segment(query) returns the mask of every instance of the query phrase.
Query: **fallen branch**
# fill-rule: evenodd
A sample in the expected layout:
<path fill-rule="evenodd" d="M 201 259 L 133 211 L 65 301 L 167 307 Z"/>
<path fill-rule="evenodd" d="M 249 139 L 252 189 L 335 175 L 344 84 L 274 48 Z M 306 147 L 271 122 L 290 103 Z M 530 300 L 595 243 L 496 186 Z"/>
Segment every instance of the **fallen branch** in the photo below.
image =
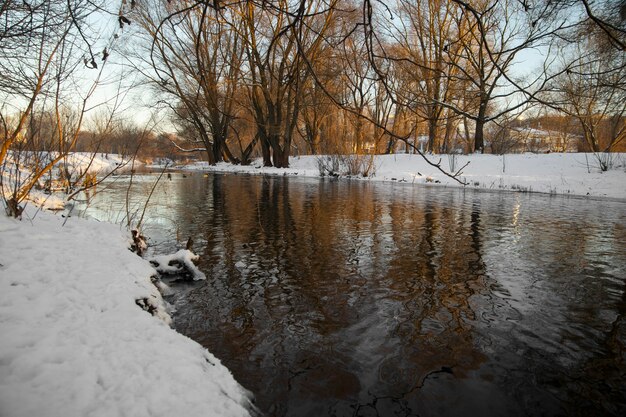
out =
<path fill-rule="evenodd" d="M 191 279 L 195 281 L 200 280 L 205 280 L 206 278 L 205 274 L 200 271 L 193 262 L 199 259 L 199 256 L 195 254 L 190 250 L 186 249 L 182 249 L 175 253 L 170 255 L 160 255 L 150 260 L 150 263 L 156 268 L 157 272 L 163 275 L 174 276 L 180 276 L 184 279 Z"/>

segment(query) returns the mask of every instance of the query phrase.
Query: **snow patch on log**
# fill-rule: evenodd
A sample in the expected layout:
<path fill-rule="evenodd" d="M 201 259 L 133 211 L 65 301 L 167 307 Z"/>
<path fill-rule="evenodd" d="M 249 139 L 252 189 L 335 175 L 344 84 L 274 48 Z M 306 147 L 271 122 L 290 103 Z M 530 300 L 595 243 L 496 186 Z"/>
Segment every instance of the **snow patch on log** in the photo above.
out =
<path fill-rule="evenodd" d="M 149 261 L 161 275 L 179 275 L 193 279 L 194 281 L 207 279 L 206 278 L 205 274 L 197 268 L 193 261 L 197 261 L 200 257 L 187 249 L 182 249 L 175 253 L 168 255 L 161 255 L 153 258 Z"/>

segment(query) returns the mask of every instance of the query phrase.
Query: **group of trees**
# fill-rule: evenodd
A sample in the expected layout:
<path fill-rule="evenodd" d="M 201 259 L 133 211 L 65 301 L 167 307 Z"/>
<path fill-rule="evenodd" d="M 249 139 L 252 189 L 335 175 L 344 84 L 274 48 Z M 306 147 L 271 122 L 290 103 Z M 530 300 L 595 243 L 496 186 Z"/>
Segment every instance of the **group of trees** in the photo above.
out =
<path fill-rule="evenodd" d="M 88 154 L 114 154 L 122 156 L 126 160 L 134 158 L 144 162 L 170 162 L 174 160 L 181 161 L 193 156 L 180 150 L 181 141 L 176 135 L 169 133 L 158 133 L 154 130 L 142 127 L 132 121 L 116 118 L 104 126 L 94 123 L 87 129 L 81 131 L 78 136 L 74 150 Z"/>
<path fill-rule="evenodd" d="M 133 59 L 155 93 L 167 107 L 180 136 L 194 143 L 190 150 L 206 149 L 208 162 L 248 163 L 258 147 L 266 165 L 288 167 L 290 152 L 335 153 L 391 152 L 399 141 L 415 148 L 418 136 L 427 138 L 425 151 L 444 152 L 459 149 L 482 152 L 508 123 L 538 106 L 579 122 L 577 131 L 593 152 L 610 151 L 625 137 L 624 56 L 626 2 L 619 0 L 596 1 L 440 0 L 377 2 L 372 0 L 250 1 L 219 2 L 146 0 L 138 3 L 131 17 L 138 25 L 136 34 L 141 45 Z"/>
<path fill-rule="evenodd" d="M 623 42 L 626 38 L 621 31 L 621 45 L 616 47 L 613 42 L 600 27 L 587 24 L 578 28 L 576 33 L 579 37 L 576 42 L 567 45 L 566 55 L 572 58 L 567 70 L 559 76 L 552 92 L 546 94 L 553 99 L 552 106 L 557 108 L 564 114 L 575 120 L 581 137 L 583 138 L 588 150 L 594 152 L 609 151 L 618 146 L 626 136 L 626 48 Z M 622 2 L 622 27 L 626 17 L 626 2 Z"/>
<path fill-rule="evenodd" d="M 173 122 L 178 126 L 180 134 L 206 149 L 209 162 L 214 163 L 225 159 L 237 163 L 248 163 L 255 146 L 259 144 L 266 166 L 287 167 L 294 137 L 300 127 L 307 96 L 313 83 L 311 67 L 328 51 L 327 35 L 331 29 L 336 5 L 322 0 L 298 3 L 283 1 L 263 3 L 242 2 L 216 7 L 214 3 L 145 1 L 137 7 L 133 18 L 142 26 L 137 32 L 143 39 L 144 48 L 136 55 L 138 67 L 171 113 Z"/>
<path fill-rule="evenodd" d="M 574 130 L 593 152 L 611 151 L 624 142 L 626 101 L 626 0 L 393 0 L 219 0 L 5 0 L 0 7 L 0 165 L 5 173 L 9 156 L 13 159 L 12 169 L 33 162 L 24 160 L 44 150 L 48 153 L 36 161 L 37 172 L 10 185 L 18 202 L 39 179 L 76 146 L 102 152 L 131 152 L 140 142 L 178 147 L 178 152 L 203 150 L 210 164 L 225 160 L 245 164 L 260 153 L 266 166 L 287 167 L 291 153 L 347 153 L 392 152 L 399 147 L 436 153 L 462 149 L 468 152 L 484 151 L 523 115 L 545 113 L 574 122 Z M 104 84 L 109 93 L 117 83 L 102 80 L 111 60 L 124 66 L 158 108 L 166 109 L 168 123 L 187 144 L 183 145 L 162 135 L 133 133 L 116 125 L 113 115 L 123 101 L 119 89 L 113 99 L 97 98 L 94 92 Z M 96 117 L 85 134 L 84 121 L 100 107 L 110 112 L 99 125 Z M 422 148 L 417 149 L 417 138 L 424 139 Z M 109 74 L 120 74 L 119 64 Z"/>

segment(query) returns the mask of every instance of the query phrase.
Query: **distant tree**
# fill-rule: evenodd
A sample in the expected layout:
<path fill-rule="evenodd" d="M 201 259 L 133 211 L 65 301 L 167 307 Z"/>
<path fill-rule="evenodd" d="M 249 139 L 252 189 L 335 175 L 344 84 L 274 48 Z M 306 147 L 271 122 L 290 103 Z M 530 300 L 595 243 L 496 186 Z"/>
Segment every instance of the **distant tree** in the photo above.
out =
<path fill-rule="evenodd" d="M 398 6 L 400 21 L 398 30 L 391 33 L 402 51 L 402 64 L 398 66 L 405 71 L 404 77 L 411 79 L 412 88 L 398 92 L 398 96 L 406 98 L 400 101 L 412 103 L 410 108 L 414 110 L 418 121 L 424 121 L 427 126 L 428 141 L 426 150 L 437 153 L 443 148 L 453 126 L 453 112 L 443 104 L 452 102 L 455 82 L 453 76 L 459 69 L 450 61 L 455 59 L 460 55 L 449 50 L 451 48 L 460 49 L 462 44 L 453 41 L 463 35 L 464 28 L 458 25 L 462 10 L 455 4 L 447 0 L 430 0 L 422 2 L 405 1 L 401 0 Z"/>
<path fill-rule="evenodd" d="M 599 52 L 593 41 L 586 39 L 577 44 L 571 52 L 574 57 L 574 65 L 570 64 L 568 70 L 559 77 L 557 88 L 559 109 L 578 120 L 585 141 L 592 152 L 611 152 L 626 136 L 626 127 L 623 122 L 626 115 L 626 55 L 614 49 Z"/>
<path fill-rule="evenodd" d="M 349 153 L 363 153 L 367 135 L 367 130 L 370 124 L 363 116 L 372 117 L 371 110 L 375 95 L 375 86 L 373 70 L 368 60 L 362 58 L 367 55 L 366 39 L 362 35 L 362 31 L 354 31 L 351 37 L 347 38 L 340 46 L 340 59 L 343 64 L 343 69 L 341 73 L 343 88 L 339 93 L 341 102 L 353 111 L 347 115 L 351 125 L 352 137 L 350 147 L 345 150 Z"/>
<path fill-rule="evenodd" d="M 333 33 L 327 36 L 328 41 L 321 44 L 319 53 L 315 57 L 315 61 L 311 62 L 312 68 L 319 82 L 325 86 L 323 90 L 312 77 L 307 77 L 302 87 L 303 95 L 298 128 L 311 154 L 333 152 L 340 147 L 337 142 L 342 142 L 346 140 L 346 135 L 336 135 L 331 133 L 338 125 L 344 123 L 343 114 L 328 95 L 326 90 L 335 96 L 346 87 L 341 77 L 343 64 L 341 57 L 341 49 L 334 46 L 336 42 L 333 38 Z M 330 32 L 337 32 L 336 23 L 331 27 Z"/>
<path fill-rule="evenodd" d="M 607 158 L 599 154 L 613 151 L 623 142 L 626 135 L 626 127 L 624 121 L 626 117 L 626 39 L 626 16 L 622 16 L 621 12 L 626 7 L 624 1 L 611 1 L 603 2 L 604 7 L 599 8 L 597 2 L 578 1 L 562 1 L 557 3 L 558 7 L 569 12 L 574 22 L 567 30 L 562 32 L 558 44 L 562 56 L 551 87 L 538 96 L 538 100 L 546 106 L 558 111 L 577 124 L 586 149 L 596 154 L 602 171 L 609 168 Z"/>
<path fill-rule="evenodd" d="M 550 78 L 543 67 L 538 67 L 532 77 L 524 78 L 514 73 L 513 68 L 519 64 L 522 54 L 535 48 L 547 47 L 555 34 L 564 27 L 565 23 L 551 16 L 552 8 L 549 4 L 531 8 L 524 2 L 511 0 L 495 1 L 487 0 L 471 3 L 458 0 L 453 0 L 463 10 L 456 23 L 460 31 L 459 39 L 453 41 L 447 49 L 448 63 L 458 70 L 452 74 L 463 90 L 464 108 L 449 102 L 443 104 L 474 124 L 473 151 L 483 152 L 485 148 L 485 125 L 503 118 L 510 118 L 512 114 L 521 112 L 538 92 L 545 88 Z"/>

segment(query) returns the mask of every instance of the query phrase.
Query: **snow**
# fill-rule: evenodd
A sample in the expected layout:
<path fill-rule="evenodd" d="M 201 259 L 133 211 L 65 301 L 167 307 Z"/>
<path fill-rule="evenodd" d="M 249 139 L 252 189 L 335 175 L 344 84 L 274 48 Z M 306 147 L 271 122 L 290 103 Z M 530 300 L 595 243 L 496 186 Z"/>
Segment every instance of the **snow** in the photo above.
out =
<path fill-rule="evenodd" d="M 62 161 L 58 162 L 52 170 L 41 178 L 37 187 L 27 196 L 27 200 L 42 208 L 52 210 L 63 210 L 66 200 L 57 194 L 50 194 L 43 191 L 45 182 L 50 181 L 50 187 L 54 189 L 59 176 L 61 166 L 66 165 L 74 181 L 84 173 L 88 172 L 101 177 L 116 170 L 122 172 L 131 169 L 131 163 L 129 159 L 117 154 L 75 152 L 67 155 Z M 3 176 L 2 181 L 3 188 L 0 192 L 4 192 L 5 195 L 10 195 L 15 186 L 15 178 L 19 177 L 22 186 L 32 174 L 28 166 L 33 163 L 30 153 L 16 154 L 10 151 L 7 155 L 6 164 L 0 172 Z M 57 155 L 53 153 L 41 152 L 36 156 L 43 161 L 48 161 Z M 16 169 L 16 158 L 18 163 L 19 170 Z M 137 161 L 134 165 L 141 165 Z M 77 187 L 83 186 L 79 183 Z"/>
<path fill-rule="evenodd" d="M 94 154 L 86 152 L 75 152 L 68 155 L 67 160 L 67 164 L 71 166 L 74 170 L 85 172 L 86 170 L 100 174 L 108 173 L 119 167 L 125 167 L 130 168 L 129 158 L 125 158 L 118 154 L 110 154 L 98 153 Z"/>
<path fill-rule="evenodd" d="M 457 170 L 467 164 L 459 178 L 464 185 L 447 176 L 436 168 L 427 164 L 421 156 L 402 154 L 373 156 L 373 173 L 364 179 L 370 181 L 392 181 L 441 186 L 466 187 L 481 189 L 529 192 L 626 199 L 626 154 L 615 153 L 608 156 L 582 153 L 561 153 L 539 154 L 519 154 L 496 155 L 488 154 L 452 155 L 429 155 L 428 158 L 435 163 L 439 162 L 443 169 L 450 172 L 452 166 Z M 210 166 L 204 162 L 180 167 L 187 170 L 275 175 L 297 175 L 313 177 L 320 176 L 319 163 L 329 156 L 303 156 L 290 158 L 290 169 L 280 169 L 261 166 L 259 159 L 249 166 L 237 166 L 225 163 Z M 600 171 L 598 158 L 610 158 L 613 167 L 605 172 Z M 367 155 L 362 158 L 371 158 Z"/>
<path fill-rule="evenodd" d="M 250 396 L 233 378 L 229 371 L 216 358 L 200 345 L 171 329 L 165 303 L 150 278 L 155 272 L 149 263 L 128 250 L 129 240 L 115 225 L 74 218 L 66 219 L 28 206 L 21 221 L 0 215 L 0 386 L 0 417 L 165 416 L 249 416 Z M 153 311 L 154 316 L 141 309 L 141 305 Z"/>
<path fill-rule="evenodd" d="M 191 274 L 194 280 L 205 280 L 206 276 L 197 268 L 193 262 L 199 259 L 199 256 L 186 249 L 182 249 L 171 255 L 164 255 L 156 256 L 149 261 L 154 264 L 156 269 L 159 273 L 169 275 L 181 273 L 187 271 Z"/>
<path fill-rule="evenodd" d="M 51 210 L 55 211 L 64 209 L 66 204 L 65 200 L 58 195 L 54 194 L 47 194 L 36 190 L 32 190 L 27 199 L 35 204 L 35 206 L 39 207 L 46 210 Z"/>

